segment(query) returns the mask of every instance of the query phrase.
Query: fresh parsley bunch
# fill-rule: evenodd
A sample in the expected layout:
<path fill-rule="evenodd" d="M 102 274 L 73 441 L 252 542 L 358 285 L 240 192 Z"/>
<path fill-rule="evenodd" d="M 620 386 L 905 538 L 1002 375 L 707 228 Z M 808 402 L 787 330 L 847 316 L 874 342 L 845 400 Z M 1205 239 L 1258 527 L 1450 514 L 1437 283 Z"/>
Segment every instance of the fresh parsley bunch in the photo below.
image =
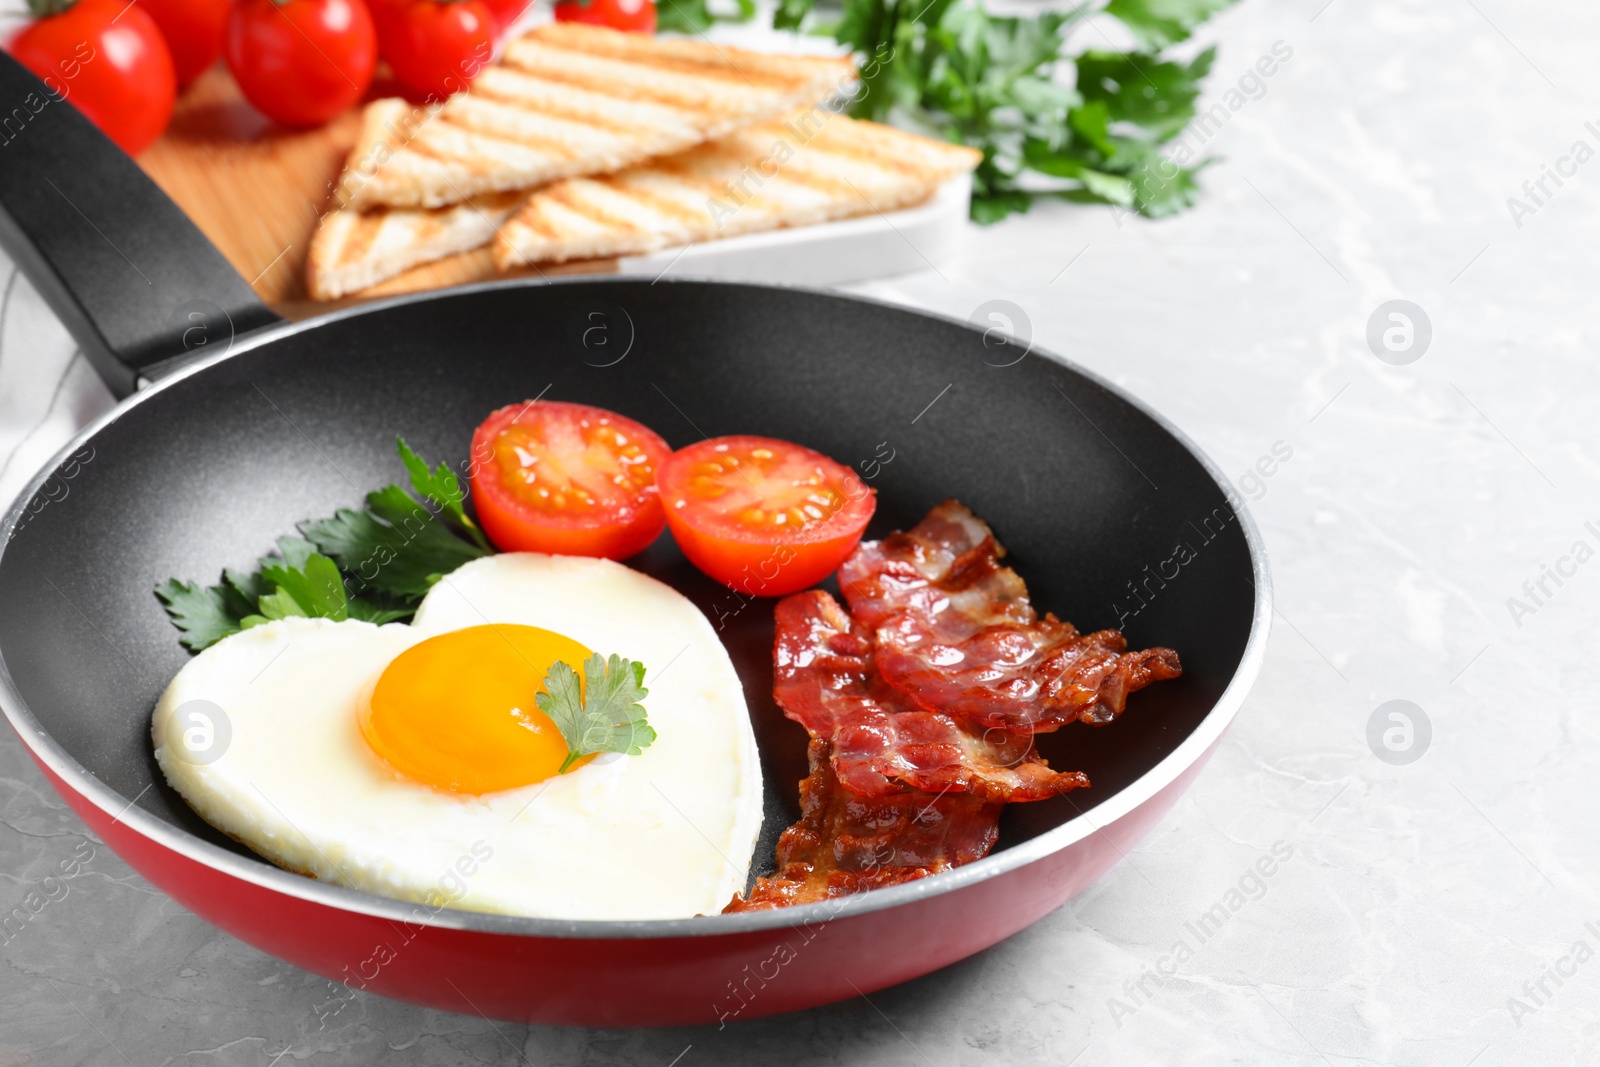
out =
<path fill-rule="evenodd" d="M 1096 10 L 1087 4 L 1030 18 L 990 16 L 979 0 L 845 0 L 832 35 L 863 57 L 863 91 L 854 108 L 855 116 L 910 126 L 983 150 L 984 156 L 974 176 L 973 219 L 986 224 L 1025 210 L 1041 195 L 1118 205 L 1151 217 L 1170 215 L 1192 205 L 1200 191 L 1194 175 L 1208 160 L 1191 165 L 1167 159 L 1162 150 L 1194 117 L 1194 102 L 1215 55 L 1209 48 L 1187 62 L 1162 57 L 1163 50 L 1186 39 L 1197 25 L 1235 0 L 1112 0 L 1099 11 L 1123 22 L 1138 44 L 1130 51 L 1094 50 L 1064 55 L 1068 32 Z M 788 0 L 779 12 L 792 20 L 797 0 Z M 1074 66 L 1075 86 L 1065 85 Z"/>
<path fill-rule="evenodd" d="M 799 29 L 805 23 L 854 50 L 861 62 L 862 92 L 851 109 L 854 116 L 898 125 L 980 149 L 984 157 L 975 174 L 972 218 L 986 224 L 1028 209 L 1040 195 L 1117 205 L 1150 217 L 1169 216 L 1194 204 L 1200 190 L 1194 175 L 1211 160 L 1168 159 L 1162 150 L 1194 118 L 1194 103 L 1215 56 L 1209 48 L 1187 62 L 1169 57 L 1165 50 L 1186 40 L 1198 25 L 1236 0 L 1110 0 L 1024 18 L 989 15 L 981 0 L 840 0 L 778 0 L 772 22 L 778 29 Z M 1095 13 L 1120 20 L 1136 41 L 1133 49 L 1066 52 L 1068 32 Z M 659 0 L 663 27 L 698 32 L 712 22 L 705 0 Z"/>
<path fill-rule="evenodd" d="M 414 491 L 433 506 L 431 510 L 402 486 L 393 484 L 368 494 L 363 509 L 341 509 L 330 518 L 299 523 L 300 537 L 279 537 L 276 552 L 260 559 L 255 572 L 224 571 L 221 584 L 208 587 L 171 578 L 155 590 L 187 647 L 197 652 L 233 633 L 272 620 L 295 616 L 384 623 L 409 619 L 433 583 L 462 564 L 494 552 L 487 539 L 464 510 L 465 493 L 455 473 L 443 462 L 432 469 L 399 437 L 396 445 Z"/>

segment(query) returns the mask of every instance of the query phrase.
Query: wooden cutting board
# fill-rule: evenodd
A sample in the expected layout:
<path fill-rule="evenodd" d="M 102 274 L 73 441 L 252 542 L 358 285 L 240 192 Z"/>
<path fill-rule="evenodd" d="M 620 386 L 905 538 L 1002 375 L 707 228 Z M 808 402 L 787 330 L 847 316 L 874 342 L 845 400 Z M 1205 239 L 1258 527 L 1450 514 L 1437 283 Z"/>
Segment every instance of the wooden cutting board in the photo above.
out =
<path fill-rule="evenodd" d="M 218 64 L 195 81 L 180 97 L 167 133 L 137 158 L 144 170 L 190 217 L 271 308 L 288 318 L 301 318 L 362 300 L 504 276 L 495 274 L 487 249 L 421 266 L 347 301 L 315 303 L 309 300 L 304 282 L 307 247 L 320 215 L 329 208 L 334 185 L 359 129 L 359 107 L 318 128 L 304 131 L 284 130 L 253 109 L 242 97 L 224 65 Z M 539 274 L 612 273 L 616 261 L 590 261 L 540 269 Z M 389 85 L 377 83 L 371 98 L 388 95 Z"/>
<path fill-rule="evenodd" d="M 196 80 L 181 96 L 168 132 L 137 159 L 147 173 L 182 208 L 270 307 L 286 318 L 299 319 L 370 299 L 505 277 L 620 273 L 658 278 L 673 269 L 677 274 L 818 287 L 926 269 L 936 259 L 953 259 L 966 226 L 969 184 L 965 174 L 919 205 L 896 212 L 752 234 L 621 259 L 579 261 L 497 274 L 488 247 L 426 264 L 340 302 L 314 302 L 308 297 L 304 280 L 307 251 L 320 216 L 331 206 L 333 189 L 360 128 L 360 109 L 353 109 L 321 128 L 296 132 L 276 126 L 245 102 L 224 66 L 219 64 Z M 392 85 L 379 81 L 369 96 L 393 95 Z"/>

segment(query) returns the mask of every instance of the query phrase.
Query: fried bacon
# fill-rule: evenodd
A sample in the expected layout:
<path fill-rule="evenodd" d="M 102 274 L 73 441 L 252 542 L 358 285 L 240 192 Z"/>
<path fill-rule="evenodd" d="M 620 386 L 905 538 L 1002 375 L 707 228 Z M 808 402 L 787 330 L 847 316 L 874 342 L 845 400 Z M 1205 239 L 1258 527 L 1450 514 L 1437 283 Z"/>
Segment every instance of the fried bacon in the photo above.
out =
<path fill-rule="evenodd" d="M 815 738 L 829 739 L 833 771 L 843 786 L 863 797 L 891 796 L 907 786 L 933 793 L 960 791 L 999 801 L 1041 800 L 1090 783 L 1081 772 L 1053 772 L 1034 750 L 1030 735 L 960 723 L 949 715 L 911 707 L 878 676 L 873 661 L 873 644 L 866 631 L 827 593 L 820 590 L 789 596 L 775 608 L 774 695 L 779 706 Z"/>
<path fill-rule="evenodd" d="M 1089 784 L 1085 774 L 1052 771 L 1033 748 L 1033 736 L 1073 721 L 1102 725 L 1122 713 L 1128 693 L 1182 672 L 1176 653 L 1162 647 L 1130 654 L 1120 633 L 1110 630 L 1084 635 L 1052 615 L 1037 618 L 1020 576 L 998 562 L 1004 552 L 986 525 L 961 504 L 947 500 L 910 531 L 861 545 L 838 573 L 850 612 L 820 589 L 787 597 L 775 606 L 774 696 L 781 709 L 810 733 L 809 774 L 800 784 L 801 818 L 778 839 L 776 874 L 758 880 L 749 897 L 736 894 L 725 913 L 810 903 L 914 880 L 982 858 L 996 843 L 999 812 L 1007 802 L 1040 800 Z"/>
<path fill-rule="evenodd" d="M 782 833 L 776 849 L 777 873 L 759 879 L 748 897 L 737 894 L 724 913 L 761 910 L 815 902 L 915 880 L 983 857 L 992 847 L 998 835 L 998 819 L 1003 803 L 956 791 L 937 794 L 906 788 L 883 796 L 863 797 L 842 786 L 835 774 L 828 740 L 812 739 L 809 750 L 811 774 L 800 783 L 801 819 Z"/>
<path fill-rule="evenodd" d="M 876 666 L 883 679 L 916 707 L 948 715 L 960 722 L 1025 734 L 1053 731 L 1072 720 L 1097 725 L 1112 721 L 1123 710 L 1128 694 L 1158 680 L 1176 677 L 1182 672 L 1176 652 L 1162 647 L 1128 653 L 1121 633 L 1111 629 L 1083 635 L 1050 613 L 1038 619 L 1019 575 L 998 562 L 1004 552 L 985 523 L 956 501 L 946 501 L 911 530 L 861 545 L 839 570 L 839 582 L 854 617 L 874 636 Z"/>

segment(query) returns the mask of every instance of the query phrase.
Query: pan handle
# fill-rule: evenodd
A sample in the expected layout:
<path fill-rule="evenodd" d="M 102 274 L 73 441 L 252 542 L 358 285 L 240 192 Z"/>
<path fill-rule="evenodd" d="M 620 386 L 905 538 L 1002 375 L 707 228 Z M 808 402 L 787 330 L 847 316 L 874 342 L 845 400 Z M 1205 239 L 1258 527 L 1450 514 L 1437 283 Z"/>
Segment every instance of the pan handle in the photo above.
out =
<path fill-rule="evenodd" d="M 73 335 L 94 368 L 119 398 L 172 365 L 226 345 L 235 337 L 280 320 L 185 215 L 136 164 L 75 107 L 69 106 L 72 84 L 66 72 L 48 86 L 9 55 L 0 53 L 0 242 Z"/>

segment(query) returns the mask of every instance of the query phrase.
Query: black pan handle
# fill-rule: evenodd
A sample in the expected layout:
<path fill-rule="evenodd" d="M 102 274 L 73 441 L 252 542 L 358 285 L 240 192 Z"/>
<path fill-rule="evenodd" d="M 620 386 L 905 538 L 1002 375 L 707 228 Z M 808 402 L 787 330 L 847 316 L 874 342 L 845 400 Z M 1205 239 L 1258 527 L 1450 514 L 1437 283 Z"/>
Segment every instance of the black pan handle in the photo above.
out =
<path fill-rule="evenodd" d="M 0 52 L 0 242 L 67 327 L 101 377 L 119 398 L 169 367 L 225 345 L 239 335 L 280 321 L 189 219 L 132 160 L 70 103 L 71 80 L 60 79 L 57 93 L 10 56 Z"/>

